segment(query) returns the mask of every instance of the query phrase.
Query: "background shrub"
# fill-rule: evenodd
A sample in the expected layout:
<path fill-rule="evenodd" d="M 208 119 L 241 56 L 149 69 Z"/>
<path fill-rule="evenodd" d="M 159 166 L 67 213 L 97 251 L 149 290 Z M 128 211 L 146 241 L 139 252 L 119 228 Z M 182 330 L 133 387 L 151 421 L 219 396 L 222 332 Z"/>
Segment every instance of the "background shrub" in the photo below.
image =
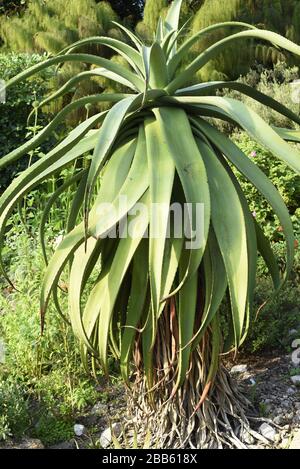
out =
<path fill-rule="evenodd" d="M 45 95 L 46 89 L 45 81 L 52 72 L 48 71 L 40 74 L 17 85 L 9 90 L 5 103 L 0 103 L 0 158 L 19 146 L 28 138 L 32 135 L 33 129 L 29 129 L 26 125 L 28 115 L 32 109 L 34 101 L 39 100 Z M 45 59 L 44 56 L 36 54 L 35 55 L 10 53 L 8 54 L 0 53 L 0 79 L 6 81 L 27 68 Z M 17 164 L 1 170 L 0 179 L 0 193 L 5 189 L 14 176 L 28 165 L 28 159 L 22 157 L 22 160 Z M 44 125 L 47 120 L 47 115 L 39 113 L 38 125 Z"/>
<path fill-rule="evenodd" d="M 300 176 L 297 175 L 282 162 L 269 153 L 270 152 L 251 139 L 245 132 L 234 133 L 232 137 L 235 142 L 242 150 L 270 179 L 281 195 L 288 209 L 292 219 L 296 236 L 300 239 Z M 251 184 L 236 171 L 240 183 L 248 201 L 251 210 L 268 237 L 274 242 L 278 242 L 284 239 L 283 231 L 278 219 L 274 214 L 272 209 L 265 199 L 260 196 L 256 188 Z"/>

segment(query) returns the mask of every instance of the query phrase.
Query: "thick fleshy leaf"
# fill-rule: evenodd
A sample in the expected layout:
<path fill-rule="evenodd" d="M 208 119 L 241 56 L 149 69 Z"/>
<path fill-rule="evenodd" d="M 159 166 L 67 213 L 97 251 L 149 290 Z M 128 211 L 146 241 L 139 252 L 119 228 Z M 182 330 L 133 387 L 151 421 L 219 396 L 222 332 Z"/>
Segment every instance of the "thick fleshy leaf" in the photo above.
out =
<path fill-rule="evenodd" d="M 76 42 L 65 48 L 57 55 L 63 55 L 67 53 L 73 53 L 77 49 L 82 47 L 86 45 L 104 45 L 113 50 L 117 52 L 128 61 L 128 62 L 134 69 L 135 67 L 141 71 L 142 71 L 142 62 L 141 57 L 137 50 L 132 47 L 124 42 L 113 38 L 96 36 L 97 37 L 89 37 Z"/>
<path fill-rule="evenodd" d="M 120 128 L 127 114 L 135 103 L 142 100 L 139 95 L 138 97 L 133 97 L 127 98 L 114 106 L 108 113 L 102 125 L 98 142 L 95 148 L 91 164 L 88 175 L 86 192 L 84 208 L 85 212 L 85 217 L 86 231 L 88 227 L 88 216 L 89 206 L 96 180 L 104 164 L 115 141 Z"/>
<path fill-rule="evenodd" d="M 200 325 L 193 338 L 192 349 L 194 349 L 200 342 L 205 332 L 218 311 L 222 301 L 223 301 L 227 287 L 227 278 L 224 263 L 213 228 L 211 227 L 208 239 L 207 249 L 206 249 L 203 260 L 203 266 L 205 278 L 205 300 L 204 309 Z"/>
<path fill-rule="evenodd" d="M 31 139 L 30 140 L 0 159 L 0 169 L 5 167 L 17 160 L 30 151 L 36 148 L 48 138 L 50 137 L 53 132 L 66 117 L 69 113 L 87 104 L 94 102 L 103 102 L 107 99 L 102 95 L 94 95 L 96 96 L 91 96 L 77 100 L 67 106 L 55 116 L 53 120 L 42 130 Z M 72 131 L 70 133 L 66 139 L 55 147 L 54 151 L 61 147 L 67 141 L 69 145 L 70 140 L 74 137 L 74 142 L 77 143 L 76 135 L 79 134 L 84 136 L 84 128 L 88 130 L 99 124 L 104 118 L 107 112 L 105 112 L 93 116 L 78 126 Z M 123 97 L 115 95 L 115 102 L 117 102 Z"/>
<path fill-rule="evenodd" d="M 161 128 L 162 142 L 165 142 L 165 150 L 169 152 L 174 161 L 175 167 L 180 179 L 188 206 L 186 206 L 189 223 L 189 234 L 192 240 L 189 244 L 195 248 L 190 250 L 189 260 L 186 275 L 183 279 L 178 288 L 182 286 L 187 277 L 192 276 L 198 268 L 201 262 L 207 239 L 210 222 L 210 198 L 206 172 L 204 164 L 193 136 L 189 122 L 186 114 L 183 110 L 162 107 L 154 110 L 156 118 Z M 196 246 L 197 241 L 200 241 L 199 246 Z M 196 240 L 195 235 L 201 238 Z M 200 220 L 200 226 L 196 225 Z M 200 217 L 203 213 L 203 219 Z"/>
<path fill-rule="evenodd" d="M 146 144 L 144 130 L 141 126 L 139 134 L 135 153 L 132 165 L 125 180 L 112 204 L 107 207 L 105 198 L 102 199 L 101 192 L 93 207 L 93 211 L 99 221 L 98 223 L 94 223 L 93 216 L 91 216 L 92 223 L 90 225 L 89 230 L 89 234 L 98 239 L 112 227 L 112 220 L 116 220 L 115 223 L 119 221 L 133 208 L 149 187 L 148 171 L 146 155 Z"/>
<path fill-rule="evenodd" d="M 241 340 L 246 312 L 248 291 L 248 264 L 247 235 L 245 218 L 243 208 L 235 188 L 229 176 L 223 166 L 208 145 L 199 139 L 198 144 L 206 168 L 210 190 L 211 198 L 212 223 L 223 259 L 227 275 L 233 317 L 235 340 L 235 346 L 238 347 Z"/>
<path fill-rule="evenodd" d="M 81 297 L 84 286 L 88 277 L 87 272 L 93 268 L 99 257 L 99 247 L 101 247 L 101 240 L 98 241 L 89 237 L 86 248 L 83 244 L 76 252 L 70 273 L 69 298 L 69 313 L 73 329 L 78 338 L 82 341 L 91 351 L 92 347 L 83 328 L 81 306 Z M 136 143 L 132 141 L 127 144 L 120 147 L 114 154 L 105 168 L 102 177 L 98 198 L 108 203 L 112 203 L 118 195 L 121 188 L 127 176 L 134 155 Z"/>
<path fill-rule="evenodd" d="M 178 321 L 179 341 L 177 379 L 175 389 L 183 384 L 186 378 L 186 374 L 189 368 L 189 364 L 192 345 L 191 343 L 194 335 L 194 330 L 196 311 L 198 287 L 198 274 L 197 272 L 189 278 L 183 286 L 179 293 L 179 312 Z M 185 276 L 185 271 L 181 273 Z"/>
<path fill-rule="evenodd" d="M 169 66 L 170 76 L 173 76 L 177 68 L 181 62 L 186 56 L 189 51 L 194 45 L 196 43 L 203 37 L 215 31 L 221 30 L 225 30 L 225 32 L 228 27 L 231 30 L 233 27 L 251 29 L 257 29 L 252 25 L 241 22 L 226 22 L 222 23 L 219 23 L 211 25 L 201 30 L 185 41 L 178 50 L 178 51 L 170 61 Z"/>
<path fill-rule="evenodd" d="M 166 31 L 176 30 L 179 28 L 179 24 L 180 14 L 182 4 L 182 0 L 173 0 L 171 5 L 169 8 L 166 19 L 164 24 L 166 29 Z"/>
<path fill-rule="evenodd" d="M 86 63 L 102 67 L 110 71 L 132 83 L 137 91 L 143 91 L 143 80 L 134 73 L 124 67 L 109 60 L 90 54 L 64 54 L 66 55 L 61 55 L 50 58 L 33 66 L 7 81 L 4 86 L 6 90 L 29 77 L 51 66 L 67 62 L 77 62 Z"/>
<path fill-rule="evenodd" d="M 176 96 L 191 96 L 206 95 L 213 91 L 223 89 L 230 89 L 235 90 L 241 93 L 250 97 L 266 106 L 267 106 L 295 122 L 300 125 L 300 117 L 294 113 L 289 109 L 275 100 L 271 97 L 264 94 L 254 88 L 242 83 L 235 81 L 229 82 L 219 81 L 217 82 L 211 82 L 203 83 L 179 90 L 176 92 Z"/>
<path fill-rule="evenodd" d="M 126 322 L 122 335 L 121 344 L 121 357 L 120 361 L 121 365 L 121 371 L 123 378 L 126 383 L 129 383 L 129 367 L 132 349 L 134 344 L 134 340 L 137 334 L 137 330 L 146 305 L 146 299 L 148 291 L 148 267 L 145 260 L 148 256 L 148 248 L 146 242 L 142 241 L 136 252 L 133 262 L 132 281 L 130 297 L 128 306 Z"/>
<path fill-rule="evenodd" d="M 179 103 L 206 104 L 218 107 L 236 121 L 251 137 L 269 150 L 277 157 L 283 161 L 293 169 L 296 173 L 300 174 L 300 153 L 294 148 L 288 144 L 253 110 L 241 102 L 230 98 L 216 97 L 217 96 L 210 97 L 204 96 L 202 97 L 184 97 L 174 99 L 179 102 Z M 162 98 L 163 102 L 167 98 Z"/>
<path fill-rule="evenodd" d="M 294 236 L 293 227 L 289 213 L 280 195 L 272 183 L 262 171 L 229 139 L 208 123 L 202 120 L 198 120 L 199 126 L 206 136 L 226 157 L 258 190 L 266 199 L 271 206 L 278 217 L 283 227 L 287 245 L 287 258 L 285 278 L 286 280 L 289 276 L 292 269 L 294 254 L 294 244 L 295 240 Z"/>
<path fill-rule="evenodd" d="M 145 130 L 150 188 L 150 221 L 149 244 L 149 267 L 153 329 L 153 347 L 156 334 L 157 319 L 159 312 L 162 293 L 162 274 L 164 259 L 165 246 L 168 228 L 169 213 L 175 172 L 175 164 L 169 152 L 168 143 L 164 141 L 162 130 L 159 121 L 154 119 L 145 121 Z"/>
<path fill-rule="evenodd" d="M 252 27 L 253 29 L 248 31 L 244 31 L 231 35 L 209 47 L 203 52 L 182 72 L 168 85 L 166 89 L 169 94 L 173 94 L 179 88 L 190 82 L 191 77 L 211 60 L 217 56 L 222 50 L 232 43 L 238 43 L 239 40 L 246 39 L 257 39 L 266 41 L 298 56 L 300 55 L 300 46 L 278 34 L 271 31 L 260 30 Z M 182 51 L 178 52 L 180 58 L 183 54 Z"/>
<path fill-rule="evenodd" d="M 130 30 L 123 25 L 117 22 L 113 21 L 112 22 L 112 23 L 122 30 L 131 40 L 134 45 L 135 45 L 137 50 L 140 51 L 142 50 L 142 43 L 140 39 Z"/>
<path fill-rule="evenodd" d="M 134 255 L 146 231 L 149 221 L 148 216 L 148 212 L 144 211 L 140 216 L 135 216 L 129 217 L 129 222 L 131 226 L 131 235 L 120 240 L 112 263 L 106 276 L 97 283 L 90 294 L 83 317 L 83 322 L 88 335 L 93 330 L 97 320 L 99 320 L 99 333 L 98 338 L 99 356 L 103 369 L 107 371 L 107 352 L 109 331 L 114 305 L 123 279 Z M 143 204 L 148 205 L 149 196 L 148 192 L 139 200 Z"/>

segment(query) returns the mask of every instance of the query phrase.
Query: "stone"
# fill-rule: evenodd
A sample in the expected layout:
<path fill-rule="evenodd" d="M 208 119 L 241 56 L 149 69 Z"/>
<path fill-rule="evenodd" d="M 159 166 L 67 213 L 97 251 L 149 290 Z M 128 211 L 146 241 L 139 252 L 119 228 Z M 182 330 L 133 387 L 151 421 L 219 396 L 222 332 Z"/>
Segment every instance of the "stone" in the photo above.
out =
<path fill-rule="evenodd" d="M 294 385 L 299 386 L 300 386 L 300 375 L 295 375 L 297 376 L 292 376 L 291 379 Z"/>
<path fill-rule="evenodd" d="M 295 388 L 291 387 L 290 386 L 287 390 L 287 394 L 291 396 L 292 395 L 293 395 L 297 392 Z"/>
<path fill-rule="evenodd" d="M 44 446 L 41 441 L 37 439 L 23 438 L 18 444 L 14 443 L 9 447 L 12 449 L 28 449 L 33 450 L 40 449 L 44 449 Z"/>
<path fill-rule="evenodd" d="M 284 420 L 283 416 L 281 415 L 276 416 L 273 420 L 274 424 L 279 425 L 279 426 L 283 424 Z"/>
<path fill-rule="evenodd" d="M 49 449 L 60 449 L 64 450 L 65 449 L 75 449 L 76 447 L 74 440 L 70 440 L 65 442 L 59 443 L 50 447 Z"/>
<path fill-rule="evenodd" d="M 292 421 L 294 417 L 294 413 L 292 412 L 290 412 L 285 415 L 285 420 L 289 422 L 290 421 Z"/>
<path fill-rule="evenodd" d="M 300 430 L 298 430 L 294 435 L 290 446 L 289 449 L 300 449 Z"/>
<path fill-rule="evenodd" d="M 76 436 L 80 437 L 84 434 L 85 430 L 85 429 L 84 425 L 79 424 L 75 424 L 74 427 L 74 432 Z"/>
<path fill-rule="evenodd" d="M 247 365 L 236 365 L 232 367 L 230 372 L 232 373 L 230 374 L 238 374 L 247 372 Z"/>
<path fill-rule="evenodd" d="M 105 449 L 109 447 L 111 445 L 112 441 L 112 432 L 110 427 L 107 427 L 102 433 L 100 437 L 100 443 L 101 447 Z M 122 429 L 120 424 L 118 423 L 114 423 L 112 426 L 113 433 L 116 438 L 117 438 L 121 435 Z"/>
<path fill-rule="evenodd" d="M 300 332 L 296 329 L 292 329 L 289 331 L 289 335 L 292 336 L 294 336 L 298 334 Z"/>
<path fill-rule="evenodd" d="M 293 422 L 297 424 L 300 424 L 300 410 L 298 410 L 295 415 L 294 418 Z"/>
<path fill-rule="evenodd" d="M 282 449 L 287 449 L 289 444 L 290 439 L 288 438 L 283 438 L 281 442 L 280 447 Z"/>
<path fill-rule="evenodd" d="M 274 442 L 276 437 L 276 433 L 275 429 L 268 424 L 267 423 L 263 423 L 259 428 L 259 431 L 263 437 L 270 441 Z"/>
<path fill-rule="evenodd" d="M 100 402 L 97 402 L 93 407 L 91 410 L 91 414 L 95 414 L 100 415 L 106 414 L 108 410 L 108 406 L 107 405 Z"/>
<path fill-rule="evenodd" d="M 245 429 L 242 435 L 242 440 L 245 444 L 249 445 L 253 445 L 255 442 L 255 441 L 251 434 L 246 430 Z"/>

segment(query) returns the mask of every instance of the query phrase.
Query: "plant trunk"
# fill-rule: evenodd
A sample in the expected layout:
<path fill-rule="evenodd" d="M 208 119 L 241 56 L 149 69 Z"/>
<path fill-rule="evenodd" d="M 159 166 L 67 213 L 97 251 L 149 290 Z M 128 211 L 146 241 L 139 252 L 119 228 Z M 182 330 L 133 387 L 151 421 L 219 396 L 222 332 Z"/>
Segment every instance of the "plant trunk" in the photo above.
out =
<path fill-rule="evenodd" d="M 140 344 L 137 340 L 135 355 L 136 367 L 135 381 L 128 399 L 130 416 L 137 424 L 142 441 L 147 433 L 151 433 L 152 437 L 151 446 L 157 448 L 189 448 L 196 449 L 239 448 L 243 449 L 254 443 L 255 439 L 263 440 L 250 426 L 249 420 L 256 420 L 254 409 L 249 401 L 238 388 L 237 384 L 226 369 L 218 357 L 217 371 L 211 380 L 212 345 L 213 333 L 209 330 L 192 353 L 190 361 L 190 367 L 183 384 L 179 389 L 175 390 L 178 349 L 178 342 L 176 320 L 172 319 L 167 307 L 159 322 L 159 328 L 157 340 L 153 355 L 153 380 L 149 390 L 149 383 L 143 373 L 142 352 Z"/>

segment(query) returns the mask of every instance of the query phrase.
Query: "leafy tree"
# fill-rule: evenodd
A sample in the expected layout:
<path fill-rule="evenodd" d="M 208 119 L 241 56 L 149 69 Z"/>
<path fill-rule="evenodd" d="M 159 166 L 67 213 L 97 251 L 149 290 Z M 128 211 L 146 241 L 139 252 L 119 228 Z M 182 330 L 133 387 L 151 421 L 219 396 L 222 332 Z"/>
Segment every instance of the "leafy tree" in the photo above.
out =
<path fill-rule="evenodd" d="M 109 0 L 109 2 L 112 7 L 121 19 L 131 17 L 134 23 L 142 17 L 144 4 L 146 2 L 143 0 L 133 0 L 129 2 L 125 0 Z"/>
<path fill-rule="evenodd" d="M 139 35 L 146 40 L 151 41 L 156 30 L 157 25 L 159 17 L 165 14 L 168 4 L 168 0 L 146 0 L 144 9 L 143 20 L 137 24 L 136 30 Z"/>
<path fill-rule="evenodd" d="M 243 21 L 267 29 L 272 30 L 286 36 L 298 43 L 297 15 L 299 11 L 299 2 L 291 0 L 206 0 L 196 13 L 192 25 L 192 34 L 199 30 L 217 22 L 230 21 Z M 217 79 L 224 76 L 230 79 L 237 78 L 240 74 L 244 74 L 248 71 L 249 63 L 255 59 L 268 66 L 285 59 L 281 51 L 271 45 L 267 45 L 263 43 L 259 44 L 249 41 L 249 47 L 240 48 L 236 49 L 230 48 L 225 52 L 221 54 L 202 71 L 201 79 L 207 79 L 208 76 L 213 76 Z M 194 48 L 194 54 L 198 54 L 209 45 L 210 41 L 215 41 L 222 38 L 222 31 L 208 35 L 205 39 Z"/>
<path fill-rule="evenodd" d="M 0 5 L 0 15 L 7 15 L 7 16 L 21 13 L 26 7 L 26 0 L 1 0 Z"/>
<path fill-rule="evenodd" d="M 98 4 L 93 0 L 87 0 L 80 2 L 73 0 L 66 2 L 63 0 L 30 0 L 27 9 L 21 18 L 17 17 L 5 18 L 1 20 L 1 35 L 7 48 L 16 52 L 45 52 L 56 53 L 72 42 L 90 36 L 99 35 L 103 35 L 115 37 L 120 37 L 120 34 L 111 21 L 117 21 L 118 17 L 108 2 L 102 1 Z"/>
<path fill-rule="evenodd" d="M 19 52 L 57 53 L 71 43 L 92 36 L 104 36 L 119 39 L 123 37 L 122 32 L 111 22 L 120 20 L 108 2 L 102 1 L 98 4 L 93 0 L 85 0 L 84 2 L 59 0 L 30 0 L 27 8 L 22 17 L 16 16 L 2 19 L 1 25 L 1 35 L 4 41 L 6 49 Z M 110 86 L 110 82 L 101 82 L 102 88 L 97 80 L 86 79 L 76 90 L 72 91 L 56 103 L 54 108 L 50 106 L 50 111 L 58 110 L 67 104 L 70 100 L 88 93 L 92 94 Z M 87 70 L 87 64 L 67 64 L 58 70 L 56 75 L 49 84 L 50 89 L 56 89 L 64 83 L 76 72 L 83 72 Z M 107 47 L 100 45 L 93 45 L 81 50 L 98 54 L 108 58 L 112 57 L 112 52 Z M 70 117 L 70 123 L 82 118 L 82 112 L 74 112 Z"/>
<path fill-rule="evenodd" d="M 55 117 L 53 121 L 30 141 L 0 159 L 0 169 L 12 164 L 46 140 L 72 109 L 105 100 L 113 104 L 111 109 L 86 118 L 46 155 L 23 172 L 0 197 L 0 249 L 11 212 L 34 187 L 68 167 L 73 167 L 73 174 L 52 196 L 45 210 L 40 236 L 47 265 L 41 290 L 42 327 L 51 296 L 60 314 L 60 280 L 67 280 L 69 304 L 68 313 L 86 368 L 91 361 L 94 371 L 99 364 L 107 374 L 111 356 L 120 361 L 121 373 L 128 387 L 133 388 L 134 416 L 139 419 L 139 428 L 152 431 L 153 443 L 163 448 L 189 447 L 196 448 L 246 447 L 251 429 L 246 414 L 250 403 L 238 390 L 221 361 L 222 353 L 237 352 L 246 337 L 252 320 L 258 251 L 267 266 L 277 292 L 282 288 L 292 269 L 295 243 L 293 227 L 289 213 L 280 195 L 266 175 L 227 135 L 218 130 L 215 120 L 229 121 L 243 128 L 255 141 L 300 175 L 300 154 L 288 141 L 300 142 L 300 131 L 272 127 L 241 101 L 215 95 L 216 90 L 233 89 L 278 112 L 299 125 L 300 117 L 275 100 L 242 83 L 225 81 L 200 83 L 190 88 L 189 81 L 215 54 L 232 43 L 238 48 L 250 37 L 276 46 L 300 56 L 300 46 L 275 33 L 235 23 L 235 36 L 227 29 L 227 43 L 215 43 L 194 61 L 182 64 L 190 50 L 203 36 L 203 30 L 180 44 L 168 44 L 168 33 L 178 34 L 180 0 L 175 0 L 162 25 L 161 36 L 147 49 L 142 49 L 138 37 L 134 37 L 133 46 L 111 39 L 110 43 L 133 68 L 129 69 L 97 55 L 88 56 L 64 54 L 52 57 L 8 81 L 7 90 L 38 72 L 66 61 L 92 62 L 102 75 L 108 74 L 118 83 L 127 83 L 131 93 L 103 93 L 74 101 Z M 251 212 L 245 195 L 233 169 L 256 188 L 272 207 L 281 224 L 286 243 L 286 272 L 282 278 L 272 244 Z M 54 252 L 46 247 L 45 224 L 51 205 L 73 184 L 76 188 L 72 204 L 65 208 L 66 235 Z M 226 297 L 230 306 L 222 318 L 220 307 Z M 177 224 L 172 223 L 177 212 Z"/>

